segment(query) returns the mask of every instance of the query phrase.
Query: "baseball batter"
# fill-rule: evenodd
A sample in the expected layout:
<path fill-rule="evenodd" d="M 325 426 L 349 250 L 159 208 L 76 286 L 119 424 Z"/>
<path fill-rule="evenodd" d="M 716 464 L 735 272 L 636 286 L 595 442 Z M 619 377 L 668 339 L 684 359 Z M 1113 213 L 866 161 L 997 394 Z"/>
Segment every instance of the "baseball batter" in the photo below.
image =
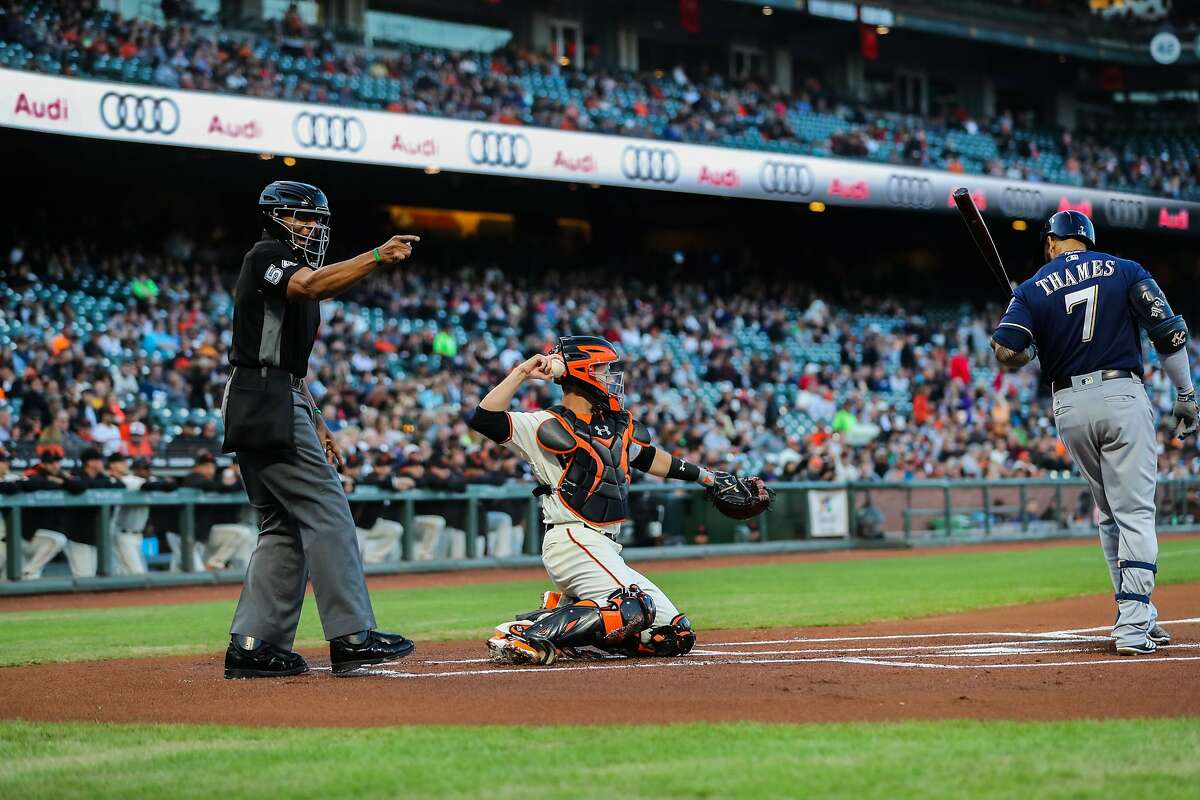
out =
<path fill-rule="evenodd" d="M 1117 652 L 1123 655 L 1149 654 L 1170 643 L 1170 636 L 1157 622 L 1157 612 L 1151 600 L 1157 569 L 1157 545 L 1155 525 L 1156 443 L 1154 412 L 1142 384 L 1142 357 L 1139 326 L 1144 327 L 1177 391 L 1173 412 L 1181 439 L 1198 430 L 1198 411 L 1186 348 L 1188 329 L 1182 317 L 1173 313 L 1161 289 L 1140 264 L 1095 250 L 1095 233 L 1091 220 L 1079 211 L 1062 211 L 1051 216 L 1040 234 L 1047 263 L 1017 289 L 991 341 L 997 358 L 1003 365 L 1018 369 L 1037 355 L 1053 395 L 1053 412 L 1059 435 L 1089 485 L 1100 513 L 1100 536 L 1114 586 L 1118 612 L 1113 632 Z"/>
<path fill-rule="evenodd" d="M 471 421 L 471 428 L 521 455 L 531 465 L 547 528 L 542 547 L 543 564 L 559 592 L 546 592 L 542 607 L 498 628 L 499 633 L 488 642 L 490 657 L 506 663 L 551 664 L 562 654 L 578 655 L 582 647 L 633 655 L 675 656 L 688 653 L 697 639 L 688 619 L 658 586 L 626 564 L 614 539 L 628 514 L 629 469 L 705 485 L 716 508 L 739 519 L 754 515 L 768 507 L 773 494 L 756 478 L 742 479 L 696 466 L 652 446 L 647 429 L 623 408 L 623 364 L 614 346 L 599 336 L 563 337 L 551 355 L 536 355 L 519 365 L 482 400 Z M 563 386 L 563 404 L 530 414 L 507 411 L 518 388 L 528 379 L 553 380 Z"/>

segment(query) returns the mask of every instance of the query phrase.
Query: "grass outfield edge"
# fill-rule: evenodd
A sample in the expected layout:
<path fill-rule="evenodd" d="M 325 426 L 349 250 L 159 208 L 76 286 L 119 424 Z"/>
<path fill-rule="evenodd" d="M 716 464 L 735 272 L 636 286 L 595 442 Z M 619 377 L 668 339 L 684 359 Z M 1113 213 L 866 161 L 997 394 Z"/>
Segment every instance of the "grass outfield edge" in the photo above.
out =
<path fill-rule="evenodd" d="M 548 726 L 436 726 L 325 730 L 207 726 L 0 722 L 0 795 L 28 798 L 124 798 L 136 796 L 259 798 L 265 785 L 276 796 L 317 797 L 361 795 L 440 797 L 528 798 L 534 774 L 538 795 L 580 798 L 717 797 L 991 798 L 995 797 L 1169 799 L 1187 796 L 1200 779 L 1200 718 L 1016 723 L 974 721 L 806 724 L 735 723 L 588 727 Z M 602 743 L 633 742 L 638 746 L 608 749 L 584 746 L 594 757 L 582 759 L 580 742 L 597 736 Z"/>

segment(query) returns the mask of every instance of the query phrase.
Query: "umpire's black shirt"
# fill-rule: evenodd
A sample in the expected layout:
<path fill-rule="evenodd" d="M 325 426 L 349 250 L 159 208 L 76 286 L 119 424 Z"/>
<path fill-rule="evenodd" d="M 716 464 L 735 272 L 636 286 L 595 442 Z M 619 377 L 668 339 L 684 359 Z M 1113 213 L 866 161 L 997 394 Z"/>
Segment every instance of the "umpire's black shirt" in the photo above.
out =
<path fill-rule="evenodd" d="M 265 366 L 280 367 L 299 377 L 304 377 L 320 320 L 318 302 L 309 300 L 288 301 L 286 288 L 293 274 L 305 266 L 289 246 L 265 233 L 262 239 L 246 254 L 234 292 L 233 338 L 230 359 L 232 366 L 255 368 Z"/>

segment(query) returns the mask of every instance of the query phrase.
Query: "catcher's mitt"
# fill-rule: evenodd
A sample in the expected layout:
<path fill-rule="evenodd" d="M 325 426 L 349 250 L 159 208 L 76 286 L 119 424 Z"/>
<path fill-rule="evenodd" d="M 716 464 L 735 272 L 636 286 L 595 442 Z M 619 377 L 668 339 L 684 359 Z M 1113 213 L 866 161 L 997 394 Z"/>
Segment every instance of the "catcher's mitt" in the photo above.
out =
<path fill-rule="evenodd" d="M 740 520 L 748 519 L 757 516 L 769 508 L 776 494 L 758 477 L 739 478 L 729 473 L 715 472 L 713 483 L 706 488 L 706 495 L 715 508 L 727 517 Z"/>

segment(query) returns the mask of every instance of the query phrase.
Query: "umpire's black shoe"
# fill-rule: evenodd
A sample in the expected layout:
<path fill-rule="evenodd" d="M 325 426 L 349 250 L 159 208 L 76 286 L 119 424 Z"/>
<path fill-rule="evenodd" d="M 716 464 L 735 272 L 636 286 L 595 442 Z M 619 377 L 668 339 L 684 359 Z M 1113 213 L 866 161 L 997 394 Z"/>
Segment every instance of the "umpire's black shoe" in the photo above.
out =
<path fill-rule="evenodd" d="M 360 632 L 339 637 L 330 641 L 331 668 L 334 675 L 342 675 L 366 666 L 396 661 L 409 656 L 415 649 L 414 643 L 401 635 L 374 631 L 360 631 Z"/>
<path fill-rule="evenodd" d="M 300 654 L 286 650 L 252 637 L 232 635 L 225 657 L 225 679 L 293 676 L 307 673 L 309 668 L 305 660 Z"/>

